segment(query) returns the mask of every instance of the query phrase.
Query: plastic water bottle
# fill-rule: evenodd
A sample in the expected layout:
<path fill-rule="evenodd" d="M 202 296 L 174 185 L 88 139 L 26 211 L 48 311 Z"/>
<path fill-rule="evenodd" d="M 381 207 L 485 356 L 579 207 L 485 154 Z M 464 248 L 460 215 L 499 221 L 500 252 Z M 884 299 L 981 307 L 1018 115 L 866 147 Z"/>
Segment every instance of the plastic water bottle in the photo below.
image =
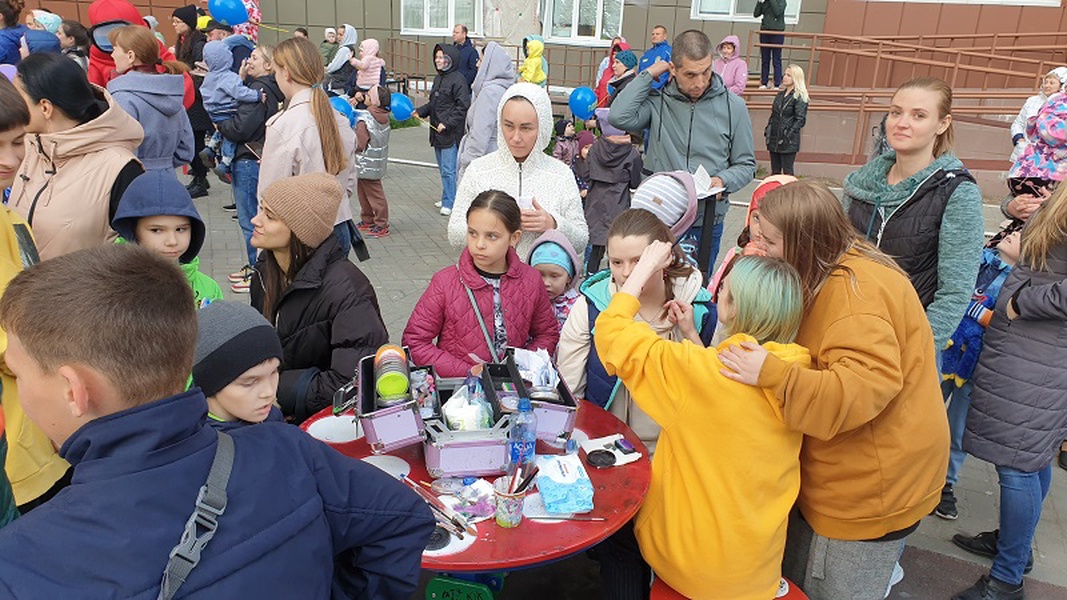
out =
<path fill-rule="evenodd" d="M 513 415 L 508 444 L 509 471 L 512 472 L 519 467 L 534 462 L 535 456 L 537 433 L 537 421 L 529 398 L 520 398 L 518 406 L 518 412 Z"/>

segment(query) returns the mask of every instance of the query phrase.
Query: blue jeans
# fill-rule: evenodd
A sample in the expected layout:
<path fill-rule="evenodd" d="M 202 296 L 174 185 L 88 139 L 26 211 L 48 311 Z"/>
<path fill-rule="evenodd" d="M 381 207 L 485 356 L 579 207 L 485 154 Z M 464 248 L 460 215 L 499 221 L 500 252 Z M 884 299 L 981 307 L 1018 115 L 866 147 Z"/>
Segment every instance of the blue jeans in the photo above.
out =
<path fill-rule="evenodd" d="M 783 77 L 782 62 L 782 48 L 773 48 L 761 47 L 761 64 L 760 85 L 767 85 L 772 61 L 774 70 L 774 87 L 780 86 Z M 761 44 L 784 44 L 785 36 L 781 34 L 759 34 L 759 40 Z"/>
<path fill-rule="evenodd" d="M 950 454 L 946 479 L 947 484 L 955 486 L 958 481 L 959 472 L 967 454 L 962 448 L 962 439 L 971 400 L 972 383 L 968 381 L 961 387 L 957 387 L 954 381 L 942 381 L 942 390 L 944 399 L 948 402 L 947 413 L 950 430 Z"/>
<path fill-rule="evenodd" d="M 1036 472 L 1025 472 L 1004 466 L 997 466 L 1000 488 L 999 536 L 997 546 L 997 552 L 989 575 L 1003 582 L 1016 586 L 1022 583 L 1024 569 L 1029 558 L 1033 539 L 1041 514 L 1042 504 L 1050 489 L 1051 475 L 1051 464 Z"/>
<path fill-rule="evenodd" d="M 442 188 L 441 203 L 443 208 L 451 209 L 454 204 L 456 192 L 456 182 L 458 150 L 458 146 L 454 145 L 446 148 L 434 148 L 436 160 L 439 166 Z"/>
<path fill-rule="evenodd" d="M 254 160 L 243 158 L 235 161 L 232 165 L 232 191 L 237 213 L 238 221 L 245 243 L 249 261 L 247 264 L 254 265 L 256 260 L 256 250 L 250 243 L 253 227 L 250 221 L 258 211 L 258 205 L 257 190 L 259 177 L 260 163 Z"/>
<path fill-rule="evenodd" d="M 694 225 L 682 235 L 679 245 L 692 265 L 697 265 L 698 254 L 702 232 L 702 226 Z M 713 276 L 715 263 L 719 252 L 724 225 L 723 220 L 717 218 L 713 226 L 711 248 L 708 265 L 698 265 L 703 272 L 707 282 Z M 714 210 L 714 207 L 709 206 L 708 210 Z"/>
<path fill-rule="evenodd" d="M 351 229 L 349 225 L 351 221 L 346 221 L 342 223 L 336 224 L 334 228 L 334 235 L 336 236 L 345 255 L 347 257 L 352 247 L 352 240 Z"/>
<path fill-rule="evenodd" d="M 217 160 L 217 164 L 221 166 L 221 171 L 230 172 L 230 167 L 236 152 L 237 147 L 236 143 L 222 136 L 220 132 L 216 131 L 206 145 L 206 148 L 212 151 Z"/>

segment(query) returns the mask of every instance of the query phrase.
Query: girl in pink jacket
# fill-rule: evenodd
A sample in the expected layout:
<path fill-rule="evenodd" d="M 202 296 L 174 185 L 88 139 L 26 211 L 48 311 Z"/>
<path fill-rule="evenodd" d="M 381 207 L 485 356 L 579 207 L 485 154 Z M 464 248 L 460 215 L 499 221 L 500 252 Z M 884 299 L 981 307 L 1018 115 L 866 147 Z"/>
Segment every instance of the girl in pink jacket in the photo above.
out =
<path fill-rule="evenodd" d="M 381 84 L 381 74 L 386 62 L 378 56 L 380 46 L 376 39 L 369 38 L 362 41 L 359 46 L 360 52 L 360 58 L 352 58 L 350 62 L 358 71 L 356 84 L 359 89 L 365 92 L 369 90 L 374 86 Z"/>
<path fill-rule="evenodd" d="M 713 71 L 721 76 L 727 89 L 738 95 L 743 93 L 747 83 L 748 73 L 747 64 L 741 56 L 741 51 L 739 39 L 736 35 L 727 35 L 716 47 L 716 56 L 713 62 Z"/>
<path fill-rule="evenodd" d="M 476 196 L 467 212 L 467 244 L 456 265 L 447 267 L 436 273 L 414 309 L 402 337 L 416 365 L 434 365 L 440 377 L 462 377 L 477 363 L 502 362 L 507 346 L 533 350 L 543 348 L 553 355 L 559 338 L 559 326 L 540 274 L 537 270 L 521 262 L 514 248 L 521 237 L 522 216 L 517 202 L 509 194 L 496 190 L 488 190 Z"/>

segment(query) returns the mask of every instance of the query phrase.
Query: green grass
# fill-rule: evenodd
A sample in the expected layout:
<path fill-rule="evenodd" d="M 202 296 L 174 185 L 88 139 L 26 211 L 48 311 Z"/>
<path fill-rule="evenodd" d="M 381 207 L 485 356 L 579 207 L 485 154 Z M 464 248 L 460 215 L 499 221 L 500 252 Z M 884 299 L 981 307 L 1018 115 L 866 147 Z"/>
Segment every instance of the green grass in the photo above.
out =
<path fill-rule="evenodd" d="M 421 125 L 421 121 L 417 117 L 413 116 L 405 121 L 398 121 L 390 115 L 390 125 L 391 129 L 401 129 L 414 127 L 418 127 Z"/>

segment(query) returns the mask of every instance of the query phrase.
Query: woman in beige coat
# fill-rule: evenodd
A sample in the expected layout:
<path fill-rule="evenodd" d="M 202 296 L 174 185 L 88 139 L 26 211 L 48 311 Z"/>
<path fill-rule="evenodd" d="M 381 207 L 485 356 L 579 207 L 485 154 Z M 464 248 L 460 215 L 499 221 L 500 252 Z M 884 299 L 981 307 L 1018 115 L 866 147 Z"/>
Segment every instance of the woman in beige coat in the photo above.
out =
<path fill-rule="evenodd" d="M 118 236 L 110 228 L 110 220 L 124 191 L 131 181 L 145 171 L 134 155 L 144 136 L 142 127 L 115 103 L 106 90 L 89 84 L 85 71 L 62 54 L 33 54 L 19 63 L 15 85 L 30 108 L 31 120 L 26 129 L 27 153 L 12 188 L 8 206 L 31 224 L 42 260 L 111 242 Z"/>

